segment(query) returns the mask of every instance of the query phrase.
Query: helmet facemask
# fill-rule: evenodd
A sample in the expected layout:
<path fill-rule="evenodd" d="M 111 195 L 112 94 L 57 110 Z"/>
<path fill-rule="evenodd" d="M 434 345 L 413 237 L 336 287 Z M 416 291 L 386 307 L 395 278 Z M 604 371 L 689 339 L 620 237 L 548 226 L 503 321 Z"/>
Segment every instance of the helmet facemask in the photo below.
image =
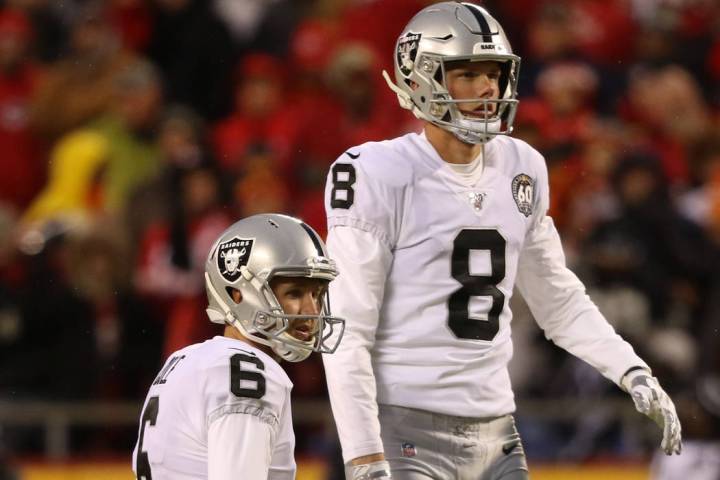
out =
<path fill-rule="evenodd" d="M 412 111 L 416 117 L 429 122 L 452 133 L 463 142 L 474 144 L 485 143 L 498 135 L 509 135 L 512 131 L 518 103 L 516 95 L 520 58 L 513 55 L 479 55 L 462 58 L 428 54 L 424 54 L 418 60 L 415 67 L 403 81 L 406 87 L 401 89 L 391 81 L 387 72 L 383 72 L 383 76 L 391 89 L 398 95 L 401 106 Z M 452 63 L 462 61 L 495 61 L 500 65 L 501 75 L 499 82 L 500 98 L 494 99 L 466 98 L 454 99 L 447 88 L 447 72 Z M 459 106 L 465 103 L 483 103 L 486 112 L 492 110 L 494 114 L 483 118 L 469 117 L 463 114 Z"/>
<path fill-rule="evenodd" d="M 264 337 L 272 348 L 282 359 L 293 362 L 301 361 L 307 358 L 312 352 L 327 353 L 333 353 L 338 346 L 344 332 L 344 322 L 330 314 L 327 290 L 323 294 L 318 315 L 306 314 L 289 314 L 284 312 L 281 304 L 271 286 L 272 280 L 279 277 L 294 277 L 315 278 L 329 282 L 327 274 L 315 275 L 309 272 L 285 271 L 271 272 L 262 283 L 260 290 L 267 303 L 269 308 L 257 311 L 252 321 L 253 335 Z M 292 334 L 298 323 L 307 323 L 307 329 L 300 332 L 309 336 L 306 341 Z"/>

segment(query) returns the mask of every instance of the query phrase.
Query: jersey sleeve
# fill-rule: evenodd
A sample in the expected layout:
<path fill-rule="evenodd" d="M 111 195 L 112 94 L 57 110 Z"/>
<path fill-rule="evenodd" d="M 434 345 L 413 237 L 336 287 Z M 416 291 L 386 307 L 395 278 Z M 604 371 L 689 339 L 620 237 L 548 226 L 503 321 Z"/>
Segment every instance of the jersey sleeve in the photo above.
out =
<path fill-rule="evenodd" d="M 543 162 L 538 175 L 538 186 L 533 223 L 526 236 L 525 243 L 519 259 L 516 285 L 545 335 L 557 345 L 593 366 L 604 376 L 619 385 L 622 377 L 630 368 L 637 366 L 647 368 L 646 363 L 636 355 L 631 345 L 618 335 L 586 293 L 584 285 L 567 266 L 560 238 L 552 219 L 547 214 L 549 203 L 549 192 L 547 172 Z"/>
<path fill-rule="evenodd" d="M 396 184 L 396 176 L 391 174 L 387 166 L 393 159 L 382 158 L 384 153 L 389 156 L 392 152 L 385 152 L 377 147 L 362 146 L 354 149 L 356 153 L 349 151 L 339 157 L 331 167 L 327 178 L 325 195 L 328 229 L 338 226 L 347 226 L 370 233 L 391 248 L 396 244 L 401 210 L 398 205 L 401 201 L 402 187 Z"/>
<path fill-rule="evenodd" d="M 286 402 L 280 421 L 278 436 L 275 442 L 268 475 L 268 480 L 291 480 L 295 479 L 296 465 L 294 458 L 294 445 L 295 443 L 292 422 L 292 415 L 290 398 L 288 395 Z"/>
<path fill-rule="evenodd" d="M 329 232 L 327 244 L 331 258 L 336 261 L 340 274 L 330 285 L 330 301 L 334 313 L 346 319 L 346 327 L 344 337 L 335 353 L 323 355 L 330 400 L 342 447 L 345 463 L 358 457 L 383 451 L 376 399 L 376 385 L 371 360 L 370 350 L 374 344 L 380 309 L 383 299 L 385 282 L 392 260 L 392 254 L 387 245 L 371 232 L 351 225 L 335 225 Z"/>
<path fill-rule="evenodd" d="M 267 478 L 268 474 L 274 440 L 276 435 L 271 426 L 263 422 L 256 416 L 240 414 L 222 416 L 211 423 L 208 430 L 208 480 L 232 480 L 238 478 L 239 473 L 245 478 Z"/>

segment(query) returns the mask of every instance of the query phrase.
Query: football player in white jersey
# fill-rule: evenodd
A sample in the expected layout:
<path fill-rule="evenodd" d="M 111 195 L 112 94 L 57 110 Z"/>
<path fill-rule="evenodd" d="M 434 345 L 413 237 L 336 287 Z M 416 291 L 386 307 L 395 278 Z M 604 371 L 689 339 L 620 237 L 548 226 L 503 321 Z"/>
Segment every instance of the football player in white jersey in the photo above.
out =
<path fill-rule="evenodd" d="M 181 349 L 170 356 L 150 387 L 141 415 L 138 440 L 133 453 L 133 469 L 138 480 L 179 480 L 294 479 L 296 472 L 290 398 L 292 383 L 277 362 L 284 360 L 295 362 L 306 359 L 313 351 L 332 354 L 342 337 L 345 321 L 330 315 L 326 288 L 338 273 L 318 235 L 302 221 L 284 215 L 261 214 L 238 221 L 222 234 L 211 249 L 205 267 L 205 278 L 209 304 L 207 312 L 211 321 L 225 325 L 224 335 Z"/>
<path fill-rule="evenodd" d="M 513 52 L 499 23 L 484 9 L 471 3 L 443 2 L 425 7 L 408 24 L 396 43 L 394 81 L 382 72 L 401 104 L 424 122 L 423 132 L 349 148 L 332 166 L 327 180 L 328 250 L 344 274 L 330 286 L 334 309 L 349 321 L 343 344 L 333 356 L 323 356 L 330 396 L 349 479 L 382 478 L 411 479 L 528 479 L 525 456 L 512 417 L 515 407 L 507 366 L 512 355 L 510 298 L 516 286 L 548 339 L 597 368 L 601 374 L 631 394 L 637 408 L 657 422 L 663 430 L 662 447 L 667 454 L 679 453 L 681 445 L 680 425 L 674 407 L 645 362 L 614 331 L 585 293 L 584 286 L 565 264 L 560 238 L 547 212 L 549 201 L 547 168 L 541 155 L 526 143 L 509 137 L 517 106 L 516 91 L 520 60 Z"/>

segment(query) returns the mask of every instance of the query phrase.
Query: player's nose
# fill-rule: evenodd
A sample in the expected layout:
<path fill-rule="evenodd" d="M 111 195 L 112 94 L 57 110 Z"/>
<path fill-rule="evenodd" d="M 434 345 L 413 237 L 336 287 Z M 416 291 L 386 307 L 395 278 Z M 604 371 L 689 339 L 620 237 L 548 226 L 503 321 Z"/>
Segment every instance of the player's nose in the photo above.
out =
<path fill-rule="evenodd" d="M 313 292 L 309 291 L 305 292 L 302 298 L 301 309 L 301 314 L 306 315 L 318 315 L 320 312 L 320 300 Z"/>
<path fill-rule="evenodd" d="M 476 79 L 473 85 L 475 89 L 475 93 L 478 98 L 488 99 L 489 98 L 493 98 L 496 89 L 495 87 L 495 83 L 490 79 L 488 75 L 479 75 Z"/>

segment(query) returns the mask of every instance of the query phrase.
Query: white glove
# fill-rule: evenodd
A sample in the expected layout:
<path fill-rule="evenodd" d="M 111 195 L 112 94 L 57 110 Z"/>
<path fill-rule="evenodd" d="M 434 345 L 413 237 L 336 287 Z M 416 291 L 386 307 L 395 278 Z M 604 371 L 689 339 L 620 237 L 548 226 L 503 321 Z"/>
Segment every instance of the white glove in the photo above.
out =
<path fill-rule="evenodd" d="M 392 478 L 390 470 L 390 466 L 388 462 L 384 460 L 369 463 L 356 465 L 349 465 L 345 466 L 346 480 L 391 480 Z"/>
<path fill-rule="evenodd" d="M 657 378 L 651 376 L 650 372 L 644 369 L 638 369 L 632 371 L 624 376 L 621 383 L 624 389 L 632 396 L 636 409 L 650 418 L 663 430 L 663 436 L 661 447 L 667 455 L 680 454 L 682 449 L 681 436 L 681 426 L 673 402 L 659 384 Z"/>

